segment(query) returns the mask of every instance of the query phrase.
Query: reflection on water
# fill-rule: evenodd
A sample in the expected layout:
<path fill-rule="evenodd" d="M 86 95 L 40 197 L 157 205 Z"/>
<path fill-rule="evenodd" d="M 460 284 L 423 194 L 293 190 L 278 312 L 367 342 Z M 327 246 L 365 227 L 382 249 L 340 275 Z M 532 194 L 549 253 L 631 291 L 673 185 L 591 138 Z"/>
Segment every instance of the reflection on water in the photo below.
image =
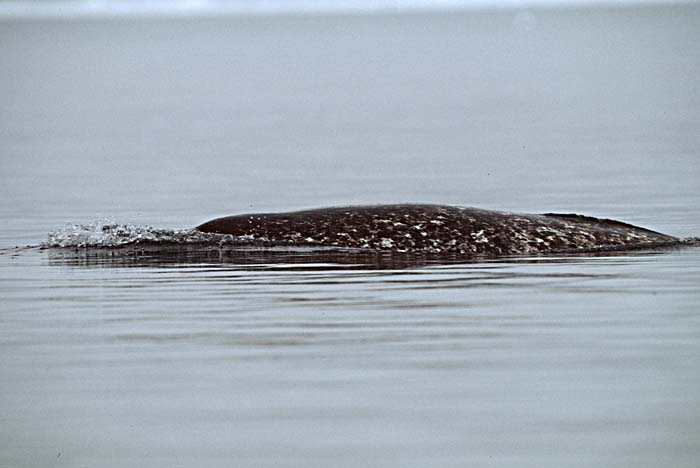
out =
<path fill-rule="evenodd" d="M 597 252 L 585 252 L 577 254 L 545 254 L 533 256 L 469 257 L 458 254 L 435 254 L 420 252 L 413 253 L 356 249 L 291 247 L 269 248 L 260 248 L 204 246 L 135 246 L 119 248 L 81 248 L 75 249 L 53 248 L 45 250 L 50 266 L 77 266 L 89 268 L 139 267 L 173 267 L 191 265 L 205 265 L 246 269 L 259 269 L 272 268 L 284 270 L 300 269 L 326 271 L 337 269 L 378 270 L 415 268 L 454 265 L 513 263 L 557 263 L 578 262 L 597 257 L 615 258 L 632 256 L 637 258 L 652 255 L 660 255 L 673 251 L 681 251 L 691 248 L 690 244 L 681 244 L 668 247 Z M 21 253 L 24 249 L 13 249 L 4 253 Z"/>
<path fill-rule="evenodd" d="M 31 249 L 2 255 L 0 293 L 4 302 L 0 334 L 3 420 L 0 436 L 12 449 L 0 455 L 7 466 L 43 465 L 58 459 L 69 466 L 123 466 L 148 461 L 149 466 L 228 466 L 232 459 L 244 466 L 363 466 L 370 461 L 385 466 L 461 466 L 464 460 L 484 466 L 621 466 L 692 466 L 699 454 L 696 439 L 700 399 L 689 389 L 698 387 L 700 249 L 610 255 L 499 259 L 472 262 L 381 253 L 294 251 L 160 251 Z"/>

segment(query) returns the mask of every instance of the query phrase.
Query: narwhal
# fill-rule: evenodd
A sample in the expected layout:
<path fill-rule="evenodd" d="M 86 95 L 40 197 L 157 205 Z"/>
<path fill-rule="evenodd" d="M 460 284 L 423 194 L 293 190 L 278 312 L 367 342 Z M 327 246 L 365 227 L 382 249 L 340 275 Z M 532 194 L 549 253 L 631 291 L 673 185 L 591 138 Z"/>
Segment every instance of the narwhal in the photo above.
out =
<path fill-rule="evenodd" d="M 394 204 L 382 205 L 334 207 L 281 213 L 244 214 L 219 218 L 204 223 L 195 228 L 202 232 L 228 234 L 266 245 L 337 247 L 408 252 L 449 253 L 470 256 L 488 256 L 588 252 L 650 248 L 679 244 L 681 240 L 675 237 L 618 221 L 574 214 L 531 214 L 504 212 L 457 206 L 424 204 Z"/>

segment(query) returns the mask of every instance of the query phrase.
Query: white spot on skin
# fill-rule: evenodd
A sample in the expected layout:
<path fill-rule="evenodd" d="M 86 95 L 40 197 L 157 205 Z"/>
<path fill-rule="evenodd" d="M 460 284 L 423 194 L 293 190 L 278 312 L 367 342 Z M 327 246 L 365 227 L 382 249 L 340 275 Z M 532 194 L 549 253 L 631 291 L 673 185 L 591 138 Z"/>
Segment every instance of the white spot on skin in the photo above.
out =
<path fill-rule="evenodd" d="M 471 237 L 473 238 L 475 243 L 489 243 L 489 239 L 485 236 L 484 235 L 484 230 L 480 230 L 480 231 L 473 233 L 471 233 Z"/>

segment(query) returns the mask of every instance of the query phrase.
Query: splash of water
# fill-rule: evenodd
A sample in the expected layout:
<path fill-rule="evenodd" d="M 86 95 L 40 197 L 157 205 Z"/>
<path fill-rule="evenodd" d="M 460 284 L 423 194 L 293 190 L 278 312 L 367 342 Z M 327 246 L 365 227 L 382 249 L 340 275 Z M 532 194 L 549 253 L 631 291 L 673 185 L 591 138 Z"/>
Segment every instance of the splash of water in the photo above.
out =
<path fill-rule="evenodd" d="M 680 240 L 681 245 L 682 244 L 694 246 L 700 246 L 700 237 L 687 237 Z"/>
<path fill-rule="evenodd" d="M 253 242 L 252 237 L 240 237 L 229 235 L 205 233 L 192 229 L 175 230 L 171 229 L 159 229 L 144 225 L 122 224 L 106 221 L 96 221 L 89 224 L 80 224 L 68 225 L 62 229 L 49 233 L 47 241 L 41 245 L 46 248 L 111 248 L 136 245 L 239 245 Z"/>

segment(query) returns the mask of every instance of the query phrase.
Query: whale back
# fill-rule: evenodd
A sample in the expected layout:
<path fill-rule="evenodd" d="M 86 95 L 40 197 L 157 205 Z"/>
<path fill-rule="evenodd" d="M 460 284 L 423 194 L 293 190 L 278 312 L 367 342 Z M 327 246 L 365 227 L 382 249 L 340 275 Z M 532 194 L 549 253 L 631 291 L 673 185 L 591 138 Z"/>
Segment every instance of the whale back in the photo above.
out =
<path fill-rule="evenodd" d="M 262 243 L 285 245 L 320 246 L 418 252 L 449 252 L 467 255 L 501 255 L 608 250 L 647 247 L 679 241 L 674 237 L 621 222 L 572 214 L 522 214 L 443 205 L 376 205 L 372 206 L 338 207 L 282 213 L 267 213 L 247 214 L 220 218 L 204 223 L 196 228 L 201 231 L 233 235 Z"/>

